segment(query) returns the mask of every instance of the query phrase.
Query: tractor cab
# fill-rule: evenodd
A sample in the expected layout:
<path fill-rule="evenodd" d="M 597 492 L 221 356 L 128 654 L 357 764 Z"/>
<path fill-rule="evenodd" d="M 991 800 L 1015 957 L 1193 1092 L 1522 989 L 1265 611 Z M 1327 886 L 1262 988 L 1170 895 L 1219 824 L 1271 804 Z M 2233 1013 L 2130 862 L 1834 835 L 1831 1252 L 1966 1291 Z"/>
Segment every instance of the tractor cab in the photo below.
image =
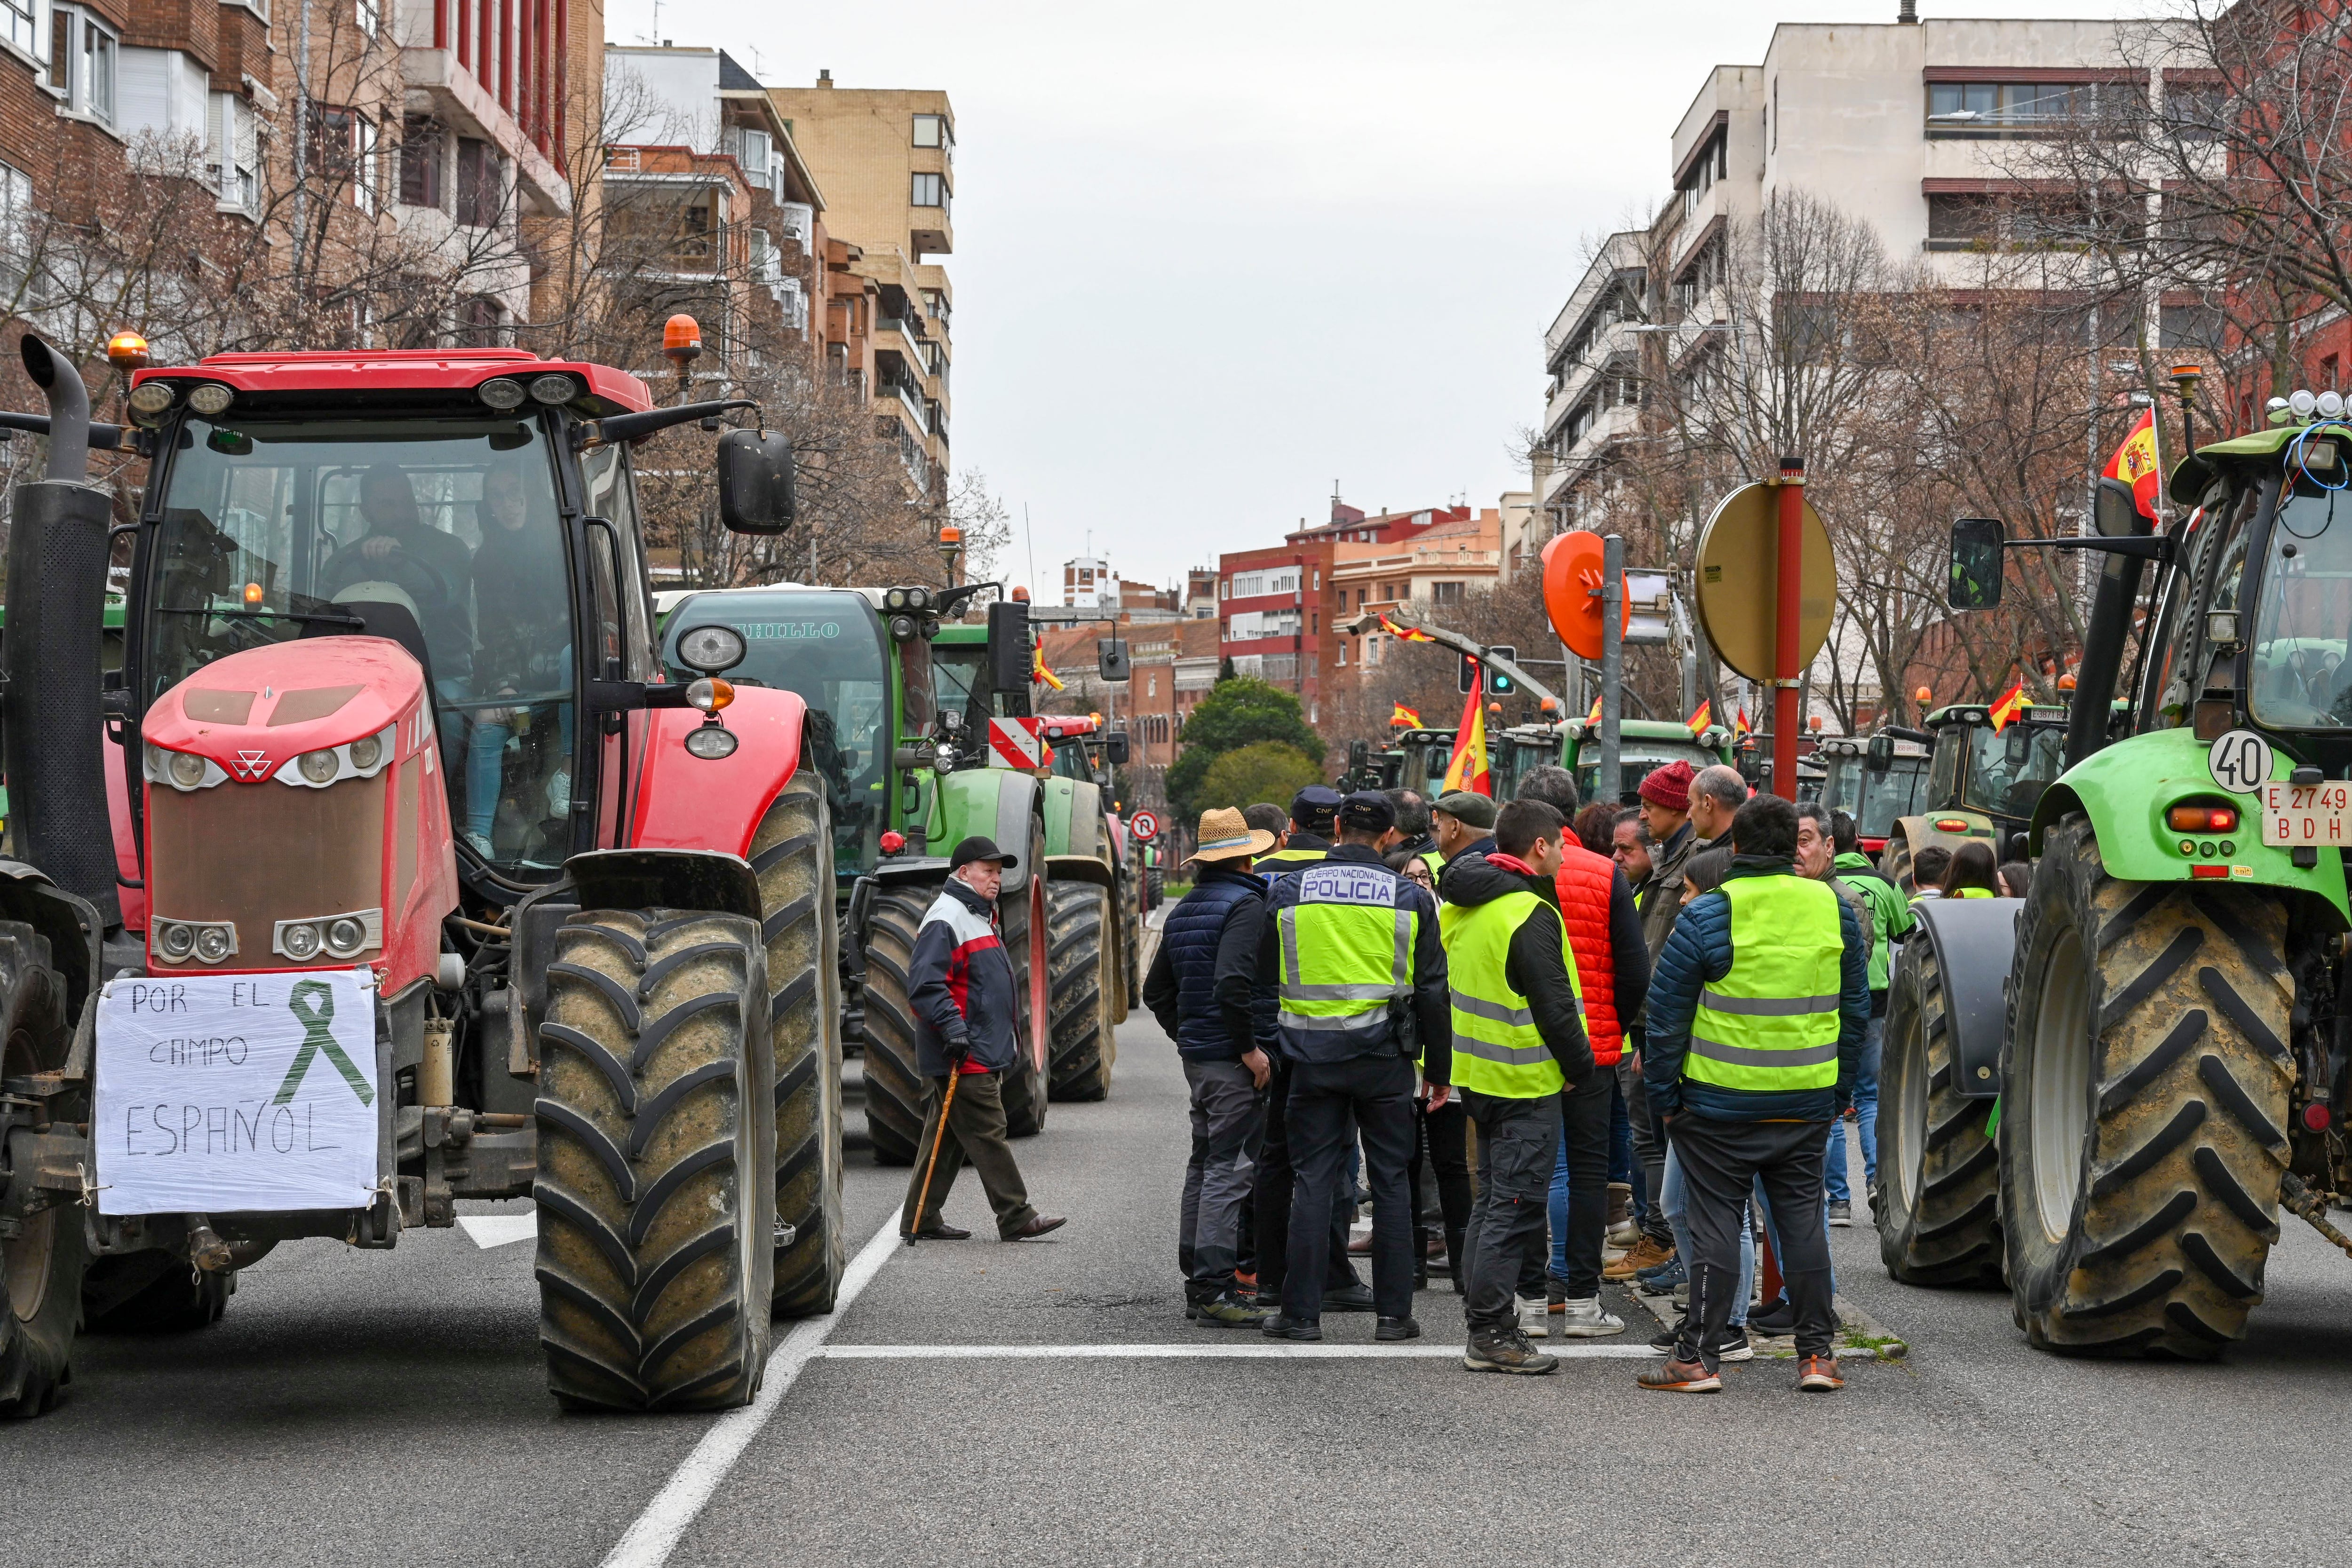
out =
<path fill-rule="evenodd" d="M 1695 770 L 1730 760 L 1729 731 L 1712 726 L 1696 737 L 1685 725 L 1664 721 L 1623 719 L 1620 720 L 1619 770 L 1613 799 L 1626 806 L 1638 804 L 1640 782 L 1656 768 L 1684 760 Z M 1611 797 L 1600 788 L 1599 726 L 1576 718 L 1561 726 L 1564 735 L 1562 763 L 1573 772 L 1580 799 L 1589 801 Z"/>
<path fill-rule="evenodd" d="M 1433 800 L 1443 791 L 1457 737 L 1454 730 L 1421 728 L 1395 732 L 1401 758 L 1394 787 L 1412 789 Z"/>
<path fill-rule="evenodd" d="M 1906 894 L 1912 891 L 1911 862 L 1918 851 L 1932 843 L 1949 849 L 1974 839 L 1990 844 L 2000 861 L 2021 857 L 2022 841 L 2042 793 L 2063 769 L 2068 708 L 2053 705 L 2030 705 L 2019 717 L 1995 728 L 1990 705 L 1951 705 L 1927 715 L 1925 738 L 1929 748 L 1925 776 L 1913 786 L 1914 810 L 1893 817 L 1881 854 L 1883 871 Z M 1873 757 L 1883 756 L 1890 774 L 1896 768 L 1895 741 L 1921 737 L 1921 732 L 1887 730 L 1874 738 Z"/>
<path fill-rule="evenodd" d="M 1874 858 L 1881 853 L 1896 821 L 1914 812 L 1914 803 L 1926 775 L 1932 737 L 1925 732 L 1887 728 L 1870 737 L 1833 737 L 1822 738 L 1816 756 L 1823 770 L 1819 797 L 1824 808 L 1844 811 L 1853 820 L 1860 850 Z"/>
<path fill-rule="evenodd" d="M 1495 737 L 1490 746 L 1494 794 L 1498 805 L 1517 798 L 1520 781 L 1535 768 L 1563 764 L 1564 727 L 1556 721 L 1511 727 Z"/>

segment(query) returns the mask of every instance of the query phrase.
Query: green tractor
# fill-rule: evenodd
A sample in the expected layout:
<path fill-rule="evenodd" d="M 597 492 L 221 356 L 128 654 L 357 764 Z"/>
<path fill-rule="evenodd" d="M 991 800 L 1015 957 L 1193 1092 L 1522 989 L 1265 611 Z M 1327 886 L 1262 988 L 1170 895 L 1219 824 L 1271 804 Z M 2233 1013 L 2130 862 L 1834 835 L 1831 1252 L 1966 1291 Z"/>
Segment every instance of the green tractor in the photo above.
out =
<path fill-rule="evenodd" d="M 1563 766 L 1575 776 L 1580 800 L 1601 800 L 1599 726 L 1580 718 L 1512 727 L 1496 737 L 1492 751 L 1496 798 L 1499 803 L 1516 798 L 1519 780 L 1536 766 Z M 1673 722 L 1625 719 L 1620 723 L 1618 800 L 1629 806 L 1637 803 L 1640 781 L 1656 768 L 1684 759 L 1695 769 L 1732 760 L 1729 731 L 1713 726 L 1696 737 L 1687 726 Z"/>
<path fill-rule="evenodd" d="M 1877 737 L 1828 737 L 1821 739 L 1816 755 L 1822 771 L 1818 799 L 1826 809 L 1845 811 L 1855 822 L 1859 846 L 1864 854 L 1875 857 L 1883 852 L 1898 820 L 1913 815 L 1927 772 L 1933 737 L 1920 731 L 1891 727 L 1878 732 L 1887 738 L 1882 747 Z"/>
<path fill-rule="evenodd" d="M 2173 470 L 2168 489 L 2183 516 L 2152 534 L 2120 483 L 2102 483 L 2094 537 L 2007 542 L 1997 521 L 1956 524 L 1951 601 L 1960 611 L 1999 603 L 2005 546 L 2104 550 L 2060 772 L 2033 806 L 2028 830 L 2036 862 L 2025 900 L 1929 901 L 1892 979 L 1883 1072 L 1878 1228 L 1889 1272 L 1913 1283 L 2007 1283 L 2016 1321 L 2037 1348 L 2208 1359 L 2244 1333 L 2284 1207 L 2325 1228 L 2325 1207 L 2352 1187 L 2352 1154 L 2334 1123 L 2352 1082 L 2345 1013 L 2347 911 L 2342 844 L 2352 831 L 2352 611 L 2341 587 L 2352 575 L 2352 424 L 2310 418 L 2312 396 L 2298 392 L 2276 427 L 2202 448 Z M 2126 733 L 2110 741 L 2105 721 L 2137 626 Z M 2157 579 L 2145 607 L 2137 591 L 2148 562 Z"/>
<path fill-rule="evenodd" d="M 2044 705 L 2029 706 L 2021 717 L 1995 729 L 1989 705 L 1954 705 L 1927 714 L 1925 731 L 1889 727 L 1874 737 L 1864 763 L 1894 769 L 1897 739 L 1931 747 L 1924 785 L 1914 787 L 1915 808 L 1888 822 L 1880 864 L 1886 877 L 1906 894 L 1915 891 L 1911 864 L 1917 852 L 1934 843 L 1951 850 L 1972 839 L 1989 843 L 1999 860 L 2013 859 L 2042 795 L 2061 770 L 2069 708 Z"/>

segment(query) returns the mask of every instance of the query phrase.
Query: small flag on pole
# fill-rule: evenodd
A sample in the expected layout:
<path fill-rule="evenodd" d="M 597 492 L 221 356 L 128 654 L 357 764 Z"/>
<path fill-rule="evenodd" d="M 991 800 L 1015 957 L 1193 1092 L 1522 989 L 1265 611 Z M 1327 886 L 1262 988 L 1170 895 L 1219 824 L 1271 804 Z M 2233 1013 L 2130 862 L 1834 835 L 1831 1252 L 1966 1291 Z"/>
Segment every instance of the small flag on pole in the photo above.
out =
<path fill-rule="evenodd" d="M 1066 689 L 1064 684 L 1047 668 L 1044 660 L 1041 643 L 1033 650 L 1033 683 L 1042 682 L 1058 692 Z"/>
<path fill-rule="evenodd" d="M 1418 711 L 1401 703 L 1394 705 L 1392 715 L 1390 724 L 1391 727 L 1405 728 L 1423 728 L 1423 721 Z"/>
<path fill-rule="evenodd" d="M 1379 623 L 1384 632 L 1403 641 L 1413 643 L 1430 643 L 1435 641 L 1429 633 L 1417 628 L 1402 628 L 1382 613 L 1379 618 Z"/>
<path fill-rule="evenodd" d="M 1694 737 L 1703 735 L 1712 723 L 1711 699 L 1705 699 L 1685 722 Z"/>
<path fill-rule="evenodd" d="M 2138 511 L 2154 521 L 2155 507 L 2161 481 L 2158 466 L 2152 409 L 2142 413 L 2103 471 L 2103 476 L 2119 479 L 2132 487 Z"/>
<path fill-rule="evenodd" d="M 1751 733 L 1750 723 L 1743 706 L 1736 710 L 1735 737 L 1738 741 L 1744 741 Z"/>
<path fill-rule="evenodd" d="M 2009 723 L 2022 717 L 2028 706 L 2021 674 L 1991 706 L 1990 716 L 1993 730 L 1998 734 Z"/>
<path fill-rule="evenodd" d="M 1597 695 L 1586 720 L 1588 726 L 1597 726 L 1601 723 L 1602 715 L 1602 700 Z"/>

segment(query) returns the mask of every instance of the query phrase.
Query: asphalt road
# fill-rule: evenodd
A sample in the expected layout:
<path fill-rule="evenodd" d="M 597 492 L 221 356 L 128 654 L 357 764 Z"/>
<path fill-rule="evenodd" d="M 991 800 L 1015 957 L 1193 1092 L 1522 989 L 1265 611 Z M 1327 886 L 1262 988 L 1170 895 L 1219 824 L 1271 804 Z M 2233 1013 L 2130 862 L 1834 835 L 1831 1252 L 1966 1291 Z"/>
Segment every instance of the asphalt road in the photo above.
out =
<path fill-rule="evenodd" d="M 1473 1375 L 1444 1354 L 1206 1360 L 1120 1347 L 1257 1344 L 1186 1324 L 1173 1261 L 1176 1189 L 1185 1152 L 1181 1076 L 1166 1040 L 1139 1014 L 1125 1027 L 1112 1099 L 1054 1108 L 1045 1134 L 1016 1145 L 1036 1201 L 1073 1221 L 1051 1242 L 887 1248 L 860 1298 L 793 1343 L 830 1336 L 789 1387 L 773 1370 L 764 1409 L 725 1418 L 565 1416 L 542 1392 L 529 1241 L 485 1247 L 466 1230 L 412 1234 L 391 1254 L 297 1242 L 250 1270 L 222 1323 L 192 1335 L 83 1340 L 71 1398 L 48 1418 L 0 1430 L 0 1564 L 602 1563 L 626 1539 L 633 1561 L 678 1563 L 1531 1563 L 1579 1553 L 1638 1563 L 2336 1563 L 2344 1555 L 2339 1488 L 2325 1480 L 2335 1423 L 2352 1387 L 2352 1265 L 2291 1218 L 2248 1341 L 2212 1366 L 2068 1362 L 2028 1351 L 1999 1294 L 1918 1291 L 1886 1281 L 1867 1224 L 1835 1233 L 1841 1289 L 1913 1346 L 1905 1363 L 1849 1363 L 1842 1395 L 1801 1397 L 1786 1363 L 1732 1367 L 1720 1397 L 1664 1396 L 1635 1388 L 1636 1359 L 1582 1359 L 1541 1380 Z M 853 1251 L 888 1221 L 906 1178 L 856 1155 L 849 1178 Z M 1436 1347 L 1458 1341 L 1459 1315 L 1442 1279 L 1418 1309 Z M 968 1176 L 948 1214 L 988 1235 L 984 1202 Z M 682 1465 L 712 1485 L 698 1512 L 672 1479 Z M 908 1354 L 956 1346 L 1043 1348 L 1023 1356 Z M 1335 1318 L 1335 1342 L 1369 1343 L 1370 1320 Z"/>

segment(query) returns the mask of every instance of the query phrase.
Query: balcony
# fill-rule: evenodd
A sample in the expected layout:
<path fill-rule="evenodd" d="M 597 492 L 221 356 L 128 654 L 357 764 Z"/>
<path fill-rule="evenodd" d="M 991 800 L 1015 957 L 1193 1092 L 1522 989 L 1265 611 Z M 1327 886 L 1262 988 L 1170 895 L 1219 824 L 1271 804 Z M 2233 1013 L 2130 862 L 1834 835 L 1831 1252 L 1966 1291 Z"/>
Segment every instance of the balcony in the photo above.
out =
<path fill-rule="evenodd" d="M 458 64 L 455 49 L 411 47 L 403 49 L 401 69 L 410 113 L 426 112 L 455 134 L 489 141 L 515 166 L 522 211 L 536 216 L 570 212 L 572 195 L 566 177 L 533 142 L 523 128 L 467 67 Z M 426 40 L 432 37 L 429 17 L 423 30 Z"/>
<path fill-rule="evenodd" d="M 801 245 L 804 251 L 814 248 L 814 207 L 807 204 L 778 201 L 777 209 L 780 215 L 776 229 L 778 242 L 793 241 Z"/>

